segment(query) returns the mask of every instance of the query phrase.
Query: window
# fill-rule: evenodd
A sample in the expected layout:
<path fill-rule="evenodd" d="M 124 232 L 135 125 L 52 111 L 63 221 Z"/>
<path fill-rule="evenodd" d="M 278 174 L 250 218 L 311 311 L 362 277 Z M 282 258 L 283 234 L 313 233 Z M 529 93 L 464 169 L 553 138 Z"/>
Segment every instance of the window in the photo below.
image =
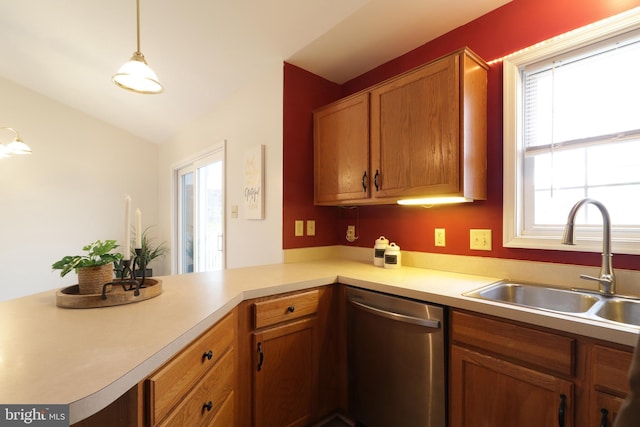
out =
<path fill-rule="evenodd" d="M 591 197 L 603 203 L 608 209 L 613 225 L 614 253 L 640 253 L 640 77 L 637 72 L 640 66 L 640 13 L 633 11 L 543 43 L 504 59 L 504 245 L 508 247 L 555 249 L 571 249 L 559 243 L 570 208 L 583 197 Z M 578 250 L 600 251 L 602 247 L 602 217 L 596 207 L 589 205 L 578 213 L 576 238 L 582 241 Z"/>
<path fill-rule="evenodd" d="M 224 144 L 212 152 L 198 157 L 195 161 L 189 162 L 175 169 L 175 182 L 177 189 L 177 221 L 176 232 L 177 247 L 175 263 L 178 273 L 186 273 L 219 270 L 224 267 Z"/>

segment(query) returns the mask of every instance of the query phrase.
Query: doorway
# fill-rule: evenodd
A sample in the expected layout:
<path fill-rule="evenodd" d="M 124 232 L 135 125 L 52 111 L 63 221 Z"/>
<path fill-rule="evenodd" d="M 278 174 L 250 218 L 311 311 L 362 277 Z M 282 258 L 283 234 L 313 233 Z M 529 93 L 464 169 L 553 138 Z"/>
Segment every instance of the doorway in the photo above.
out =
<path fill-rule="evenodd" d="M 178 274 L 219 270 L 225 268 L 225 235 L 224 206 L 225 202 L 224 185 L 225 170 L 224 166 L 225 148 L 224 142 L 214 149 L 175 169 L 175 182 L 177 198 L 176 251 L 174 260 Z"/>

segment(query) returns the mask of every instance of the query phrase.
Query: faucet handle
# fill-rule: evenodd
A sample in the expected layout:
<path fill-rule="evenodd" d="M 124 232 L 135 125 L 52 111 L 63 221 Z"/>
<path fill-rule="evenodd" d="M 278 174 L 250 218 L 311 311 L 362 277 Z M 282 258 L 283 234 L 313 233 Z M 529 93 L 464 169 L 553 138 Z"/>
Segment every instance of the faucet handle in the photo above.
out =
<path fill-rule="evenodd" d="M 599 282 L 602 287 L 601 292 L 605 294 L 613 294 L 613 289 L 614 280 L 612 276 L 608 275 L 604 275 L 600 277 L 596 277 L 584 274 L 579 274 L 581 279 L 589 280 Z"/>

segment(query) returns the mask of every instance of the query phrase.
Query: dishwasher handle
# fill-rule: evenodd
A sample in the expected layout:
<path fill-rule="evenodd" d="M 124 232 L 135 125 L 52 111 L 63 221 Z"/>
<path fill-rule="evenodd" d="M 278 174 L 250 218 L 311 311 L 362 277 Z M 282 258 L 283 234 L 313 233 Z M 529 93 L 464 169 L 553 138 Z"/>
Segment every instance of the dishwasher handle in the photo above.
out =
<path fill-rule="evenodd" d="M 362 310 L 378 316 L 393 320 L 417 325 L 435 329 L 440 329 L 440 321 L 435 319 L 425 319 L 384 310 L 377 308 L 352 300 L 350 300 L 351 303 Z"/>

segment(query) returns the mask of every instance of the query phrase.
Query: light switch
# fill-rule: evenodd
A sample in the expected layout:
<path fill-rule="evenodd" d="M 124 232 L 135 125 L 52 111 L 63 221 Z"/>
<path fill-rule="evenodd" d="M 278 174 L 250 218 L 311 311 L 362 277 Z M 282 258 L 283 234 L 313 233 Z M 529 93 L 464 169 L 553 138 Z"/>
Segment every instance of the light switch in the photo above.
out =
<path fill-rule="evenodd" d="M 315 236 L 315 220 L 307 220 L 307 236 Z"/>

